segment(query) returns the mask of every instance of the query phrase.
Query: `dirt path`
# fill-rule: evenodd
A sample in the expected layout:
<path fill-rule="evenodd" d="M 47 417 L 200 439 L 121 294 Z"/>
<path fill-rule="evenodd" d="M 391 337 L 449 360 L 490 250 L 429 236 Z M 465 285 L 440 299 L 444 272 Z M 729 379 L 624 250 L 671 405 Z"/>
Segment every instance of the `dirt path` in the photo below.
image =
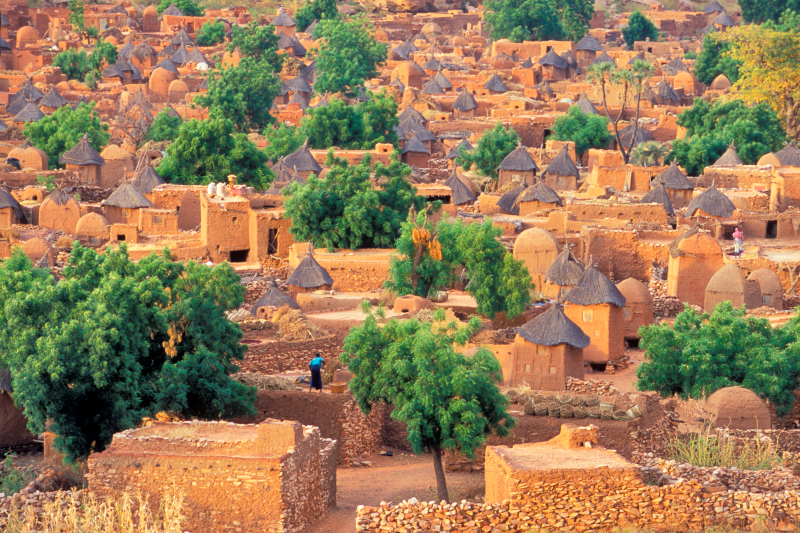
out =
<path fill-rule="evenodd" d="M 304 533 L 354 533 L 356 510 L 358 505 L 378 506 L 381 501 L 398 503 L 403 500 L 413 497 L 423 501 L 436 500 L 436 484 L 431 455 L 418 456 L 394 449 L 395 457 L 386 457 L 378 455 L 365 458 L 375 464 L 371 468 L 337 468 L 337 507 L 320 522 L 306 529 Z M 484 492 L 484 479 L 483 472 L 466 474 L 460 473 L 446 474 L 451 500 L 458 501 L 464 499 L 475 500 L 477 496 L 482 499 Z"/>

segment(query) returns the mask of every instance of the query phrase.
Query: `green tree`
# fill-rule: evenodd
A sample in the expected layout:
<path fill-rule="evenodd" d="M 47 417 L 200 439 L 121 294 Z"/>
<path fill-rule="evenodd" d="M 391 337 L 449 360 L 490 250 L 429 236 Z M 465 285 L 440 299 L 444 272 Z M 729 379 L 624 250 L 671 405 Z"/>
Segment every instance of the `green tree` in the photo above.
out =
<path fill-rule="evenodd" d="M 731 143 L 735 144 L 740 159 L 746 164 L 754 164 L 766 153 L 779 150 L 786 139 L 786 134 L 780 119 L 769 105 L 765 103 L 749 106 L 740 100 L 719 101 L 712 105 L 696 97 L 692 107 L 684 111 L 678 116 L 677 124 L 687 130 L 686 136 L 673 142 L 673 151 L 670 159 L 675 158 L 691 175 L 698 175 L 707 166 L 714 163 Z"/>
<path fill-rule="evenodd" d="M 280 158 L 294 152 L 302 146 L 307 137 L 302 129 L 295 126 L 288 125 L 282 122 L 276 127 L 272 126 L 261 133 L 266 139 L 268 144 L 264 149 L 265 156 L 273 163 L 277 163 Z"/>
<path fill-rule="evenodd" d="M 631 15 L 627 24 L 622 30 L 622 35 L 625 42 L 632 51 L 635 41 L 644 41 L 648 39 L 652 42 L 658 41 L 658 30 L 654 23 L 637 9 Z"/>
<path fill-rule="evenodd" d="M 324 19 L 319 23 L 316 35 L 324 41 L 315 59 L 317 75 L 314 88 L 317 93 L 343 93 L 352 95 L 357 87 L 363 85 L 365 80 L 375 77 L 378 73 L 377 66 L 385 63 L 387 56 L 387 45 L 375 39 L 371 23 L 363 16 L 355 16 L 347 20 L 335 19 Z"/>
<path fill-rule="evenodd" d="M 772 21 L 777 22 L 786 10 L 791 10 L 796 12 L 800 12 L 800 0 L 740 0 L 739 3 L 743 19 L 748 22 L 763 23 L 761 22 Z"/>
<path fill-rule="evenodd" d="M 567 39 L 576 42 L 583 38 L 587 34 L 590 23 L 594 13 L 594 2 L 591 0 L 560 0 L 556 4 Z"/>
<path fill-rule="evenodd" d="M 88 60 L 86 52 L 82 50 L 78 51 L 67 49 L 55 55 L 53 59 L 53 66 L 59 68 L 64 75 L 70 80 L 77 80 L 82 81 L 85 75 L 90 69 L 88 64 Z"/>
<path fill-rule="evenodd" d="M 557 117 L 554 122 L 549 139 L 561 141 L 570 141 L 575 143 L 576 155 L 580 158 L 589 148 L 604 148 L 608 146 L 612 138 L 608 130 L 608 118 L 604 116 L 584 113 L 578 106 L 571 106 L 567 114 Z"/>
<path fill-rule="evenodd" d="M 656 141 L 646 141 L 638 145 L 631 150 L 631 158 L 639 165 L 645 167 L 659 166 L 664 162 L 670 153 L 670 149 L 667 144 Z"/>
<path fill-rule="evenodd" d="M 369 413 L 373 405 L 382 402 L 395 406 L 391 418 L 407 424 L 408 440 L 416 454 L 420 454 L 427 450 L 432 453 L 437 482 L 438 500 L 450 501 L 442 461 L 442 451 L 456 449 L 471 458 L 492 432 L 501 436 L 508 435 L 516 421 L 507 411 L 508 401 L 498 388 L 502 381 L 502 371 L 499 363 L 489 351 L 483 348 L 469 358 L 455 351 L 454 345 L 464 345 L 471 334 L 479 330 L 480 322 L 476 319 L 471 320 L 468 326 L 460 328 L 453 322 L 446 324 L 394 319 L 380 325 L 371 313 L 362 326 L 353 328 L 345 339 L 341 360 L 353 374 L 349 387 L 363 413 Z M 438 310 L 436 318 L 443 321 L 444 313 Z"/>
<path fill-rule="evenodd" d="M 521 42 L 527 40 L 562 40 L 566 38 L 567 34 L 559 14 L 557 3 L 553 0 L 487 0 L 485 18 L 490 30 L 492 39 L 509 39 L 515 42 Z M 570 25 L 575 24 L 571 16 Z M 575 29 L 571 27 L 570 31 L 574 33 Z"/>
<path fill-rule="evenodd" d="M 477 313 L 493 319 L 498 312 L 505 312 L 508 319 L 512 319 L 523 313 L 531 298 L 530 292 L 533 288 L 530 276 L 523 262 L 515 259 L 498 239 L 502 231 L 487 220 L 482 223 L 465 224 L 459 220 L 443 219 L 434 227 L 429 221 L 430 208 L 420 213 L 412 211 L 403 225 L 401 237 L 397 241 L 398 256 L 391 259 L 390 268 L 390 277 L 385 286 L 401 295 L 412 294 L 423 297 L 431 296 L 458 279 L 459 273 L 466 282 L 466 291 L 477 300 Z"/>
<path fill-rule="evenodd" d="M 213 110 L 210 115 L 209 119 L 200 121 L 195 119 L 183 123 L 175 140 L 167 149 L 166 154 L 157 171 L 168 182 L 182 184 L 202 184 L 224 181 L 230 173 L 236 175 L 240 182 L 262 189 L 267 188 L 272 179 L 272 173 L 266 165 L 267 158 L 245 134 L 236 132 L 232 121 L 221 115 L 219 111 Z"/>
<path fill-rule="evenodd" d="M 385 166 L 378 162 L 374 165 L 374 175 L 379 184 L 377 188 L 373 187 L 370 177 L 371 157 L 367 153 L 358 165 L 349 165 L 346 159 L 335 158 L 333 148 L 328 153 L 326 166 L 330 169 L 323 180 L 312 174 L 305 185 L 292 184 L 291 195 L 284 200 L 286 215 L 292 222 L 291 232 L 297 241 L 310 242 L 316 247 L 325 247 L 331 251 L 336 247 L 354 249 L 361 247 L 376 248 L 393 248 L 403 222 L 410 207 L 420 208 L 425 202 L 424 198 L 416 195 L 414 189 L 407 180 L 411 169 L 394 157 L 389 165 Z"/>
<path fill-rule="evenodd" d="M 224 42 L 226 32 L 224 23 L 220 21 L 213 22 L 207 21 L 201 28 L 197 36 L 196 43 L 199 46 L 212 46 Z"/>
<path fill-rule="evenodd" d="M 702 399 L 723 387 L 743 385 L 774 405 L 780 416 L 789 411 L 795 402 L 794 392 L 800 373 L 800 344 L 798 340 L 800 321 L 796 316 L 784 326 L 773 329 L 766 319 L 747 316 L 744 309 L 733 308 L 729 301 L 718 304 L 710 316 L 706 313 L 699 313 L 688 307 L 677 317 L 673 326 L 662 324 L 642 327 L 640 345 L 645 351 L 645 361 L 637 370 L 637 387 L 641 390 L 653 390 L 666 397 L 676 394 L 684 398 Z"/>
<path fill-rule="evenodd" d="M 84 134 L 88 134 L 89 142 L 99 153 L 109 140 L 108 125 L 101 122 L 100 117 L 94 109 L 94 102 L 87 104 L 81 102 L 74 111 L 70 106 L 63 106 L 59 108 L 51 115 L 43 117 L 40 121 L 26 123 L 23 134 L 34 146 L 44 151 L 48 157 L 48 167 L 53 168 L 59 168 L 58 158 L 65 152 L 71 149 L 80 141 Z"/>
<path fill-rule="evenodd" d="M 731 58 L 728 53 L 731 48 L 731 44 L 720 39 L 714 34 L 709 34 L 704 38 L 703 47 L 696 61 L 694 71 L 698 81 L 709 86 L 718 75 L 723 74 L 728 78 L 731 83 L 735 83 L 739 77 L 739 70 L 740 62 Z"/>
<path fill-rule="evenodd" d="M 231 66 L 208 75 L 208 90 L 206 94 L 195 97 L 194 102 L 199 106 L 218 111 L 232 122 L 239 131 L 261 130 L 274 120 L 270 112 L 275 97 L 280 93 L 282 82 L 268 62 L 260 61 L 250 57 L 243 57 L 237 66 Z"/>
<path fill-rule="evenodd" d="M 398 125 L 397 102 L 383 91 L 376 95 L 370 93 L 367 101 L 352 106 L 337 98 L 332 98 L 328 105 L 308 110 L 301 123 L 301 129 L 309 139 L 310 147 L 323 149 L 335 146 L 343 149 L 370 150 L 378 143 L 390 143 L 396 145 L 398 139 L 394 128 Z"/>
<path fill-rule="evenodd" d="M 456 160 L 456 164 L 468 169 L 474 164 L 483 176 L 491 177 L 496 183 L 498 179 L 498 167 L 505 157 L 517 147 L 520 141 L 519 137 L 512 127 L 506 128 L 499 121 L 492 130 L 486 131 L 480 139 L 477 148 L 472 152 L 459 152 L 459 156 Z"/>
<path fill-rule="evenodd" d="M 228 52 L 232 52 L 238 49 L 244 56 L 250 57 L 260 61 L 267 61 L 272 67 L 275 72 L 280 72 L 283 64 L 284 54 L 277 54 L 278 36 L 273 25 L 259 26 L 257 22 L 253 21 L 245 27 L 234 26 L 231 41 L 227 46 Z"/>
<path fill-rule="evenodd" d="M 169 6 L 174 4 L 184 15 L 194 17 L 199 17 L 204 15 L 204 9 L 200 6 L 196 0 L 161 0 L 161 3 L 156 8 L 159 15 L 161 15 Z"/>
<path fill-rule="evenodd" d="M 148 140 L 156 142 L 169 141 L 173 141 L 178 135 L 183 121 L 178 115 L 172 116 L 165 112 L 159 112 L 149 127 L 146 137 Z"/>
<path fill-rule="evenodd" d="M 302 32 L 316 20 L 320 21 L 324 19 L 332 19 L 339 18 L 339 14 L 337 6 L 336 0 L 311 0 L 303 5 L 296 14 L 295 19 L 297 31 Z"/>
<path fill-rule="evenodd" d="M 241 329 L 226 319 L 224 312 L 242 304 L 244 290 L 229 264 L 213 267 L 172 262 L 167 251 L 161 257 L 153 255 L 134 264 L 123 245 L 119 250 L 107 249 L 101 254 L 77 245 L 74 249 L 58 283 L 48 269 L 36 269 L 20 249 L 15 249 L 11 258 L 0 266 L 0 363 L 11 370 L 15 402 L 23 408 L 32 433 L 43 431 L 48 420 L 57 436 L 54 444 L 71 462 L 106 448 L 114 433 L 133 427 L 141 417 L 163 411 L 214 419 L 255 413 L 255 390 L 229 378 L 229 374 L 238 370 L 232 361 L 243 358 L 245 348 L 241 343 Z"/>
<path fill-rule="evenodd" d="M 78 32 L 83 33 L 85 23 L 83 2 L 80 0 L 69 0 L 68 5 L 68 21 Z"/>
<path fill-rule="evenodd" d="M 645 82 L 652 74 L 654 70 L 653 65 L 637 58 L 629 68 L 617 68 L 614 64 L 607 62 L 588 66 L 587 71 L 587 80 L 599 86 L 601 90 L 605 114 L 610 118 L 618 148 L 626 165 L 629 161 L 631 149 L 637 133 L 639 125 L 640 106 L 645 86 Z M 619 123 L 626 107 L 622 105 L 615 118 L 610 112 L 607 97 L 608 85 L 616 85 L 621 87 L 622 101 L 627 104 L 629 94 L 634 98 L 636 107 L 635 117 L 633 122 L 634 130 L 626 147 L 622 141 L 619 131 Z"/>

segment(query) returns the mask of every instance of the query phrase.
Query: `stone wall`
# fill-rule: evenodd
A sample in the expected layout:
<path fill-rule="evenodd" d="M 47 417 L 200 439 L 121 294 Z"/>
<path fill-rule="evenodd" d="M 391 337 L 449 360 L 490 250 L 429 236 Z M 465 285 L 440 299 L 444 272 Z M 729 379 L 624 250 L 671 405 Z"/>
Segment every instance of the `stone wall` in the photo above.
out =
<path fill-rule="evenodd" d="M 341 341 L 335 336 L 328 336 L 320 339 L 299 341 L 272 341 L 250 346 L 244 360 L 239 366 L 243 372 L 253 372 L 265 374 L 272 374 L 291 371 L 308 371 L 309 362 L 315 357 L 315 353 L 320 352 L 326 361 L 337 360 L 342 350 Z"/>
<path fill-rule="evenodd" d="M 212 422 L 161 423 L 117 434 L 105 452 L 89 456 L 87 478 L 90 490 L 100 497 L 124 490 L 142 490 L 147 496 L 162 497 L 165 488 L 176 485 L 185 497 L 183 511 L 187 518 L 186 529 L 196 531 L 216 531 L 242 528 L 247 531 L 296 531 L 321 518 L 336 501 L 335 441 L 320 438 L 318 428 L 285 421 L 270 420 L 257 426 Z"/>

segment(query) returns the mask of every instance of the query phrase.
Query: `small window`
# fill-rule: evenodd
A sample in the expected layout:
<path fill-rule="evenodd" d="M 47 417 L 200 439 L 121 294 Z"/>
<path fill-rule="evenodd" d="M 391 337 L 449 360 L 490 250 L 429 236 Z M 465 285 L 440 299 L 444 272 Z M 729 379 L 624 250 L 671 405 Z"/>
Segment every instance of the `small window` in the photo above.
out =
<path fill-rule="evenodd" d="M 278 252 L 278 232 L 277 228 L 269 228 L 268 231 L 268 254 L 272 255 L 276 255 Z"/>
<path fill-rule="evenodd" d="M 548 347 L 546 346 L 541 345 L 537 345 L 537 354 L 540 355 L 547 355 L 549 351 Z"/>
<path fill-rule="evenodd" d="M 564 185 L 564 181 L 563 177 L 557 177 L 556 181 L 557 185 L 563 186 Z"/>
<path fill-rule="evenodd" d="M 123 242 L 126 240 L 126 236 L 123 234 L 118 234 L 117 237 L 117 241 Z"/>
<path fill-rule="evenodd" d="M 592 322 L 593 320 L 593 311 L 591 310 L 585 310 L 583 311 L 583 315 L 582 317 L 584 322 Z"/>
<path fill-rule="evenodd" d="M 763 294 L 762 297 L 762 303 L 765 304 L 771 304 L 772 302 L 772 298 L 770 294 Z"/>
<path fill-rule="evenodd" d="M 552 374 L 556 374 L 556 367 L 552 366 L 549 369 L 549 373 Z"/>
<path fill-rule="evenodd" d="M 239 217 L 235 216 L 233 217 L 232 218 L 232 222 L 235 223 L 237 222 L 238 218 Z"/>
<path fill-rule="evenodd" d="M 600 337 L 600 330 L 595 330 L 595 337 Z"/>
<path fill-rule="evenodd" d="M 90 236 L 88 239 L 89 244 L 92 245 L 99 245 L 100 243 L 100 239 L 101 238 L 97 237 Z"/>
<path fill-rule="evenodd" d="M 121 218 L 128 218 L 129 214 L 128 215 L 128 210 L 124 209 L 122 209 L 120 210 L 121 214 Z"/>
<path fill-rule="evenodd" d="M 625 307 L 623 310 L 623 318 L 627 320 L 631 320 L 632 316 L 632 311 L 630 307 Z"/>
<path fill-rule="evenodd" d="M 528 364 L 526 364 L 525 367 L 525 372 L 530 372 L 531 370 L 531 366 Z"/>
<path fill-rule="evenodd" d="M 158 215 L 154 215 L 156 216 L 153 216 L 153 224 L 163 224 L 163 216 Z"/>

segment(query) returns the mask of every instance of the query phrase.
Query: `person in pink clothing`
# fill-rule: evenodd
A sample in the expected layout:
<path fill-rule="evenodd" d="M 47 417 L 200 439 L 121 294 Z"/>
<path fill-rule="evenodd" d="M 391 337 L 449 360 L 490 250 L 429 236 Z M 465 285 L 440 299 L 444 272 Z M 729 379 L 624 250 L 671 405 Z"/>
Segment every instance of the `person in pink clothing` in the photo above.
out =
<path fill-rule="evenodd" d="M 741 232 L 737 226 L 733 234 L 734 242 L 734 255 L 738 256 L 742 253 L 743 249 L 743 236 Z"/>

